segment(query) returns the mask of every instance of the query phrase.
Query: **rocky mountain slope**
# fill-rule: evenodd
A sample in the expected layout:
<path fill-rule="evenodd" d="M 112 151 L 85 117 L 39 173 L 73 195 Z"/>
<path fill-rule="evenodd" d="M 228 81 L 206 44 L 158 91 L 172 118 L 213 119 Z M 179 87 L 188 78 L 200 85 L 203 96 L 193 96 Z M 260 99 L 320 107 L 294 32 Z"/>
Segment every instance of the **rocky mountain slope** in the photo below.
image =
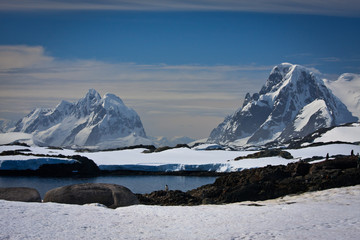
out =
<path fill-rule="evenodd" d="M 304 137 L 318 129 L 356 121 L 359 120 L 351 114 L 346 107 L 325 85 L 323 81 L 308 69 L 302 66 L 284 63 L 273 68 L 265 84 L 259 92 L 252 95 L 247 94 L 242 107 L 233 114 L 229 116 L 216 128 L 211 133 L 208 141 L 222 144 L 247 145 L 259 145 L 273 141 L 284 142 L 294 138 Z"/>
<path fill-rule="evenodd" d="M 62 101 L 53 109 L 48 109 L 38 108 L 34 110 L 25 117 L 18 121 L 13 130 L 15 132 L 32 133 L 34 143 L 41 146 L 79 146 L 83 147 L 88 146 L 96 146 L 102 148 L 109 148 L 140 144 L 149 144 L 152 142 L 146 138 L 146 134 L 139 116 L 134 110 L 126 106 L 120 98 L 112 94 L 105 94 L 103 99 L 96 90 L 90 89 L 85 97 L 74 103 Z"/>

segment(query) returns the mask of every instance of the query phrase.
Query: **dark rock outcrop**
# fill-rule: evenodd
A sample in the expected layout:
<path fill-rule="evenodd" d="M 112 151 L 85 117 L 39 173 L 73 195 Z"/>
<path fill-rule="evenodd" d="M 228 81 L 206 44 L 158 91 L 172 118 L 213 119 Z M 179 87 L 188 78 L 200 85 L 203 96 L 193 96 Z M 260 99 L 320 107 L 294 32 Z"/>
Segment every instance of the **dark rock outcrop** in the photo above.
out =
<path fill-rule="evenodd" d="M 0 188 L 0 199 L 11 201 L 33 202 L 41 202 L 41 198 L 39 193 L 36 189 L 32 188 L 20 187 L 11 187 L 9 188 Z"/>
<path fill-rule="evenodd" d="M 96 183 L 86 183 L 84 184 L 78 184 L 61 187 L 53 189 L 47 192 L 44 197 L 44 202 L 53 202 L 71 204 L 80 204 L 78 205 L 93 203 L 99 203 L 111 208 L 114 208 L 133 205 L 139 203 L 137 198 L 128 188 L 118 185 L 114 184 Z"/>
<path fill-rule="evenodd" d="M 198 199 L 188 193 L 183 192 L 178 190 L 174 191 L 170 190 L 172 191 L 156 191 L 149 194 L 137 194 L 137 196 L 139 200 L 142 204 L 153 205 L 197 205 L 198 203 Z"/>
<path fill-rule="evenodd" d="M 100 169 L 99 168 L 93 160 L 89 159 L 86 157 L 78 155 L 73 155 L 75 156 L 71 156 L 71 159 L 77 160 L 79 163 L 77 167 L 77 170 L 80 175 L 90 175 L 92 176 L 97 175 L 100 173 Z"/>
<path fill-rule="evenodd" d="M 153 149 L 148 149 L 143 151 L 143 153 L 149 153 L 158 152 L 162 152 L 168 150 L 179 148 L 191 148 L 186 144 L 177 144 L 176 146 L 172 147 L 168 146 L 164 146 Z"/>
<path fill-rule="evenodd" d="M 275 149 L 271 149 L 269 150 L 265 150 L 251 154 L 249 154 L 246 156 L 241 156 L 234 159 L 235 161 L 248 158 L 261 158 L 268 157 L 279 156 L 286 159 L 293 159 L 293 157 L 289 152 L 282 150 Z"/>
<path fill-rule="evenodd" d="M 215 204 L 229 203 L 245 201 L 254 201 L 271 199 L 291 194 L 296 194 L 308 191 L 313 191 L 360 184 L 360 170 L 357 166 L 358 156 L 336 156 L 335 159 L 328 160 L 314 164 L 310 164 L 303 161 L 288 164 L 287 166 L 282 165 L 278 166 L 269 166 L 261 168 L 249 169 L 219 177 L 213 184 L 203 186 L 185 193 L 179 192 L 170 193 L 161 191 L 143 195 L 138 198 L 142 204 L 176 205 Z"/>

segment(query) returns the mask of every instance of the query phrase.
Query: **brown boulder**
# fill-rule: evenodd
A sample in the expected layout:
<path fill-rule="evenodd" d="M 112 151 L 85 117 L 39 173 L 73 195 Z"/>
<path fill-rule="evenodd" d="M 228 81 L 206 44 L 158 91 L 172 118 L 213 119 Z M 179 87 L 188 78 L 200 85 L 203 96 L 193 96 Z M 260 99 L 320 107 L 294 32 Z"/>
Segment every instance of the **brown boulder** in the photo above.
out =
<path fill-rule="evenodd" d="M 136 196 L 126 187 L 114 184 L 96 183 L 86 183 L 84 184 L 78 184 L 60 187 L 51 190 L 46 193 L 44 198 L 44 202 L 53 202 L 71 204 L 80 204 L 78 205 L 93 203 L 99 203 L 111 208 L 114 208 L 138 204 L 139 202 Z"/>
<path fill-rule="evenodd" d="M 12 187 L 10 188 L 0 188 L 0 199 L 11 201 L 33 202 L 41 202 L 41 198 L 39 193 L 36 189 L 32 188 L 20 187 Z"/>

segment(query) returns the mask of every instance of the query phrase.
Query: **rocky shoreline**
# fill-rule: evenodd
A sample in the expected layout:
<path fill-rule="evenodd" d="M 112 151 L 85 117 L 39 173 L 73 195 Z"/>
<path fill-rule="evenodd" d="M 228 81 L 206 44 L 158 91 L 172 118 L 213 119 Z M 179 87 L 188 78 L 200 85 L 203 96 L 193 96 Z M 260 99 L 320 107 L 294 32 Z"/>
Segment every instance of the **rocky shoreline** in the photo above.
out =
<path fill-rule="evenodd" d="M 149 194 L 136 194 L 141 204 L 158 205 L 190 205 L 231 203 L 245 201 L 256 201 L 276 198 L 291 194 L 297 194 L 309 191 L 314 191 L 360 184 L 359 156 L 338 156 L 334 159 L 328 160 L 322 162 L 311 164 L 303 161 L 295 163 L 291 163 L 286 166 L 282 165 L 278 166 L 269 166 L 261 168 L 247 169 L 240 172 L 230 173 L 220 177 L 212 184 L 206 185 L 186 192 L 178 191 L 156 191 Z"/>
<path fill-rule="evenodd" d="M 324 161 L 311 164 L 305 161 L 300 161 L 286 165 L 270 166 L 259 168 L 246 169 L 240 172 L 224 173 L 217 178 L 215 182 L 186 192 L 178 191 L 157 191 L 147 194 L 138 194 L 131 198 L 138 199 L 132 204 L 157 205 L 168 206 L 181 205 L 220 204 L 248 201 L 258 201 L 276 198 L 292 194 L 298 194 L 309 191 L 325 190 L 325 189 L 349 186 L 360 184 L 360 159 L 358 155 L 353 155 L 347 156 L 339 155 Z M 58 201 L 64 203 L 77 203 L 83 201 L 83 204 L 95 202 L 103 204 L 114 201 L 113 199 L 115 195 L 111 193 L 113 186 L 90 184 L 86 186 L 87 191 L 86 195 L 82 196 L 81 201 L 77 199 L 81 194 L 76 191 L 70 193 L 71 202 L 67 199 Z M 23 188 L 13 189 L 2 188 L 0 192 L 0 199 L 27 201 L 26 199 L 20 200 L 26 195 L 33 201 L 35 189 L 27 189 Z M 87 159 L 81 159 L 89 166 L 95 166 L 92 164 L 88 165 Z M 104 195 L 100 202 L 98 195 L 100 193 Z M 132 194 L 129 189 L 126 194 Z M 38 196 L 37 201 L 42 201 Z M 70 186 L 65 186 L 61 188 L 67 188 Z M 182 174 L 192 174 L 188 172 Z"/>

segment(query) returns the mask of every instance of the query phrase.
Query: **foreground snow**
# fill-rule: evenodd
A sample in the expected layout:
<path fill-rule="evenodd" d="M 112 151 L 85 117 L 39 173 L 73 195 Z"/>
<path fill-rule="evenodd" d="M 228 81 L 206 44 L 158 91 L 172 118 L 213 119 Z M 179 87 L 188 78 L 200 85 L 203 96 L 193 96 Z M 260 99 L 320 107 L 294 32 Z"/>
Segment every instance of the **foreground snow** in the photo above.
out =
<path fill-rule="evenodd" d="M 279 157 L 272 157 L 253 159 L 245 159 L 238 161 L 233 160 L 237 157 L 244 156 L 255 152 L 253 151 L 230 151 L 220 150 L 206 151 L 183 148 L 178 148 L 156 153 L 141 153 L 146 149 L 139 149 L 112 151 L 92 152 L 79 153 L 69 149 L 59 150 L 40 147 L 32 147 L 28 148 L 20 146 L 0 146 L 0 152 L 5 151 L 19 149 L 28 149 L 34 154 L 56 155 L 61 154 L 67 156 L 76 155 L 80 154 L 91 159 L 103 170 L 163 171 L 205 171 L 228 172 L 240 171 L 244 169 L 259 167 L 263 167 L 269 165 L 286 165 L 289 163 L 298 161 L 305 158 L 310 158 L 314 156 L 320 156 L 325 157 L 328 153 L 330 156 L 340 154 L 349 155 L 353 149 L 355 154 L 360 152 L 360 146 L 349 144 L 332 144 L 327 145 L 288 150 L 294 157 L 294 159 L 286 159 Z M 24 157 L 16 154 L 16 156 L 0 156 L 0 169 L 14 170 L 37 169 L 41 164 L 40 159 L 37 163 L 35 156 Z M 62 159 L 56 157 L 44 159 L 50 164 L 62 161 L 71 163 L 71 159 Z"/>
<path fill-rule="evenodd" d="M 358 239 L 360 231 L 360 216 L 359 212 L 360 198 L 360 185 L 352 187 L 341 188 L 309 193 L 260 202 L 246 202 L 224 205 L 180 206 L 170 207 L 138 205 L 114 210 L 96 206 L 95 204 L 82 206 L 57 204 L 53 203 L 33 203 L 11 202 L 0 200 L 1 217 L 0 222 L 0 239 L 271 239 Z"/>

